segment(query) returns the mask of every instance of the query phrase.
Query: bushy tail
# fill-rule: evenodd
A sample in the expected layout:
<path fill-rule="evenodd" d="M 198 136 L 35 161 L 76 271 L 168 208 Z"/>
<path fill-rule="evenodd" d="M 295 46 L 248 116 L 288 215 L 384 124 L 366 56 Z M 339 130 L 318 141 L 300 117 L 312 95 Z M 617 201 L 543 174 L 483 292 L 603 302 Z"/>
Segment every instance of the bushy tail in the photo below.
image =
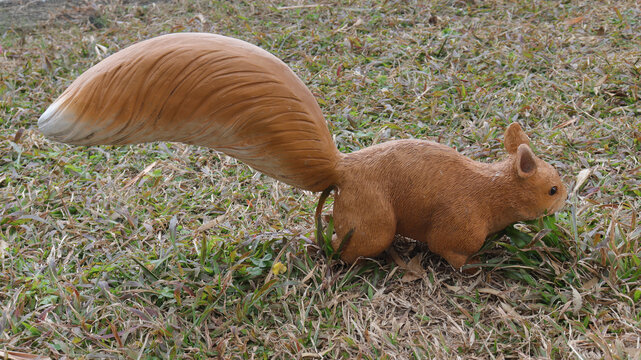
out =
<path fill-rule="evenodd" d="M 337 182 L 336 165 L 341 156 L 332 140 L 322 113 L 312 94 L 287 65 L 266 51 L 243 41 L 218 35 L 197 33 L 182 33 L 162 36 L 135 44 L 103 60 L 76 79 L 39 119 L 39 128 L 49 139 L 77 145 L 130 144 L 158 141 L 174 141 L 214 148 L 246 163 L 257 170 L 286 183 L 306 190 L 321 191 Z"/>

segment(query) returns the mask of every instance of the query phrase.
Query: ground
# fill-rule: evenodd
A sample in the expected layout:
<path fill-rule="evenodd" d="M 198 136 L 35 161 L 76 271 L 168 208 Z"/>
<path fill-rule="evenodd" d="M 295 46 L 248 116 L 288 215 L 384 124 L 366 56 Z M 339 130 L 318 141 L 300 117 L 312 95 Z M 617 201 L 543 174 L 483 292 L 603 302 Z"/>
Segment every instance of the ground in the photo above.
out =
<path fill-rule="evenodd" d="M 54 15 L 60 14 L 70 7 L 80 2 L 78 1 L 66 1 L 60 0 L 40 1 L 18 0 L 0 0 L 0 31 L 5 31 L 17 28 L 29 28 L 34 26 L 43 21 L 48 20 Z"/>
<path fill-rule="evenodd" d="M 18 351 L 58 358 L 359 358 L 376 359 L 473 358 L 638 359 L 641 340 L 641 262 L 639 258 L 641 231 L 641 108 L 639 104 L 641 61 L 641 5 L 635 0 L 606 3 L 587 1 L 443 1 L 248 2 L 187 1 L 125 5 L 121 2 L 81 3 L 70 17 L 59 9 L 33 26 L 11 26 L 0 34 L 0 351 Z M 35 126 L 38 117 L 74 78 L 101 59 L 137 41 L 161 34 L 186 31 L 213 32 L 240 38 L 272 52 L 291 66 L 317 97 L 338 147 L 345 153 L 390 139 L 425 138 L 440 141 L 479 161 L 496 161 L 505 156 L 501 141 L 504 128 L 517 120 L 531 137 L 536 154 L 558 168 L 572 193 L 565 209 L 551 217 L 515 225 L 491 237 L 480 255 L 486 265 L 475 275 L 462 274 L 412 240 L 398 239 L 393 253 L 351 267 L 314 245 L 316 194 L 292 189 L 212 150 L 171 143 L 129 146 L 75 147 L 46 141 Z"/>
<path fill-rule="evenodd" d="M 0 0 L 0 32 L 33 28 L 43 24 L 46 27 L 54 23 L 61 23 L 83 19 L 91 21 L 94 17 L 94 13 L 109 1 L 100 0 L 88 2 L 79 0 Z M 121 4 L 146 5 L 153 2 L 148 0 L 121 0 Z M 154 3 L 163 2 L 167 0 L 159 0 Z"/>

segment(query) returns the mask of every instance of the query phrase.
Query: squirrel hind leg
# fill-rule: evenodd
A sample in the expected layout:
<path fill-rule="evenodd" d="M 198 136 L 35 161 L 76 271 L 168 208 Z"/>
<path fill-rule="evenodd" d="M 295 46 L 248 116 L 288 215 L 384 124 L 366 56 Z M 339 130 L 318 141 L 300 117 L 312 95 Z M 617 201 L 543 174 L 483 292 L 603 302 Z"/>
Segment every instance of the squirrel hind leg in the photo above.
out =
<path fill-rule="evenodd" d="M 462 267 L 466 265 L 477 264 L 481 262 L 477 254 L 484 242 L 485 236 L 477 235 L 479 236 L 471 236 L 467 238 L 465 242 L 462 241 L 457 244 L 459 246 L 451 246 L 444 249 L 439 249 L 435 252 L 439 254 L 455 269 L 467 274 L 471 274 L 475 273 L 479 270 L 478 266 L 468 267 L 462 270 Z M 471 239 L 475 239 L 475 241 L 470 241 Z"/>
<path fill-rule="evenodd" d="M 396 223 L 394 213 L 390 204 L 377 196 L 349 196 L 344 190 L 335 199 L 333 214 L 336 235 L 332 240 L 332 246 L 338 251 L 343 241 L 347 237 L 340 252 L 341 260 L 352 264 L 360 258 L 375 257 L 379 255 L 392 245 L 396 229 Z"/>
<path fill-rule="evenodd" d="M 377 224 L 379 232 L 375 234 L 371 231 L 360 231 L 355 227 L 353 234 L 348 238 L 344 247 L 340 252 L 340 258 L 347 263 L 353 263 L 362 258 L 370 258 L 375 257 L 381 254 L 390 247 L 394 239 L 394 227 L 391 228 L 392 230 L 382 228 Z M 348 232 L 342 232 L 338 230 L 332 241 L 332 245 L 337 251 Z"/>
<path fill-rule="evenodd" d="M 474 267 L 462 269 L 463 266 L 469 264 L 475 264 L 480 262 L 480 259 L 478 257 L 474 257 L 473 254 L 452 252 L 448 252 L 443 254 L 442 253 L 442 257 L 455 269 L 467 274 L 472 274 L 479 270 L 479 267 Z"/>

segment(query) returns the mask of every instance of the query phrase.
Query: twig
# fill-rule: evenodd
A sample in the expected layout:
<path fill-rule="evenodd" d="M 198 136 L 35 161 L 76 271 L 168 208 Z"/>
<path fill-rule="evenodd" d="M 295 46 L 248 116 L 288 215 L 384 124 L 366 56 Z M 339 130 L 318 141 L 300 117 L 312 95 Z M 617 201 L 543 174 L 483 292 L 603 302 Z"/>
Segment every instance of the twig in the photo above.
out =
<path fill-rule="evenodd" d="M 277 10 L 288 10 L 292 9 L 309 8 L 325 6 L 329 6 L 326 4 L 308 4 L 306 5 L 298 5 L 288 6 L 278 7 Z"/>

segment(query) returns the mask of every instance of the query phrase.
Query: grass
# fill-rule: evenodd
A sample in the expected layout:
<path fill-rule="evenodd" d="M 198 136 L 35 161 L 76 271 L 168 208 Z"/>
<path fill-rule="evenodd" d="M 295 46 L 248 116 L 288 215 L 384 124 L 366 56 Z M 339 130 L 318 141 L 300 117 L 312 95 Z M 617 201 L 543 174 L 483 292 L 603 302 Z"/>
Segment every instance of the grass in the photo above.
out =
<path fill-rule="evenodd" d="M 635 0 L 618 1 L 615 5 L 590 2 L 493 1 L 401 2 L 380 0 L 320 3 L 184 1 L 137 6 L 90 2 L 54 15 L 39 27 L 8 30 L 0 35 L 0 303 L 0 349 L 71 358 L 354 358 L 378 359 L 469 358 L 637 359 L 641 354 L 641 252 L 641 109 L 639 101 L 641 70 L 641 8 Z M 34 126 L 39 115 L 75 77 L 107 55 L 141 39 L 179 31 L 206 31 L 237 37 L 267 49 L 288 63 L 313 91 L 326 116 L 338 147 L 347 152 L 393 138 L 429 138 L 445 143 L 474 158 L 492 162 L 505 155 L 500 141 L 504 127 L 514 120 L 524 125 L 539 155 L 559 168 L 571 190 L 581 170 L 590 172 L 562 212 L 544 219 L 515 225 L 492 237 L 483 251 L 484 269 L 473 277 L 454 271 L 442 260 L 411 240 L 398 239 L 393 256 L 350 266 L 325 256 L 314 243 L 314 212 L 317 196 L 276 182 L 212 150 L 177 144 L 151 144 L 122 147 L 73 147 L 46 141 Z"/>

